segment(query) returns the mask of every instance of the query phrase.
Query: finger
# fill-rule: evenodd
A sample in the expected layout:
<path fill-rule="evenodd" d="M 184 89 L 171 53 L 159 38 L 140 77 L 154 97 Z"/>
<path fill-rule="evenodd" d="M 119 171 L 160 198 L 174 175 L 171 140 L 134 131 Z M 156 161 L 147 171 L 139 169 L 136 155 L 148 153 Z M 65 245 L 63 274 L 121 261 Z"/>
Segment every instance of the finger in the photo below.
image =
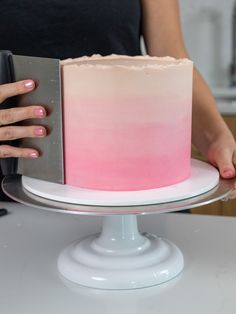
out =
<path fill-rule="evenodd" d="M 233 154 L 231 150 L 225 150 L 227 149 L 219 151 L 218 152 L 215 159 L 216 163 L 222 177 L 227 179 L 228 178 L 233 178 L 235 175 L 236 174 L 235 169 L 233 162 Z"/>
<path fill-rule="evenodd" d="M 46 129 L 42 126 L 24 126 L 26 127 L 20 126 L 9 126 L 5 127 L 1 127 L 0 130 L 0 140 L 13 140 L 21 138 L 30 137 L 42 137 L 46 136 Z"/>
<path fill-rule="evenodd" d="M 4 101 L 9 97 L 15 96 L 17 95 L 26 93 L 34 89 L 35 88 L 35 84 L 33 80 L 25 80 L 21 81 L 18 81 L 18 82 L 0 85 L 0 103 Z"/>
<path fill-rule="evenodd" d="M 16 122 L 28 119 L 35 118 L 44 118 L 46 115 L 46 110 L 41 106 L 29 106 L 27 107 L 4 109 L 0 110 L 0 126 L 5 125 L 11 124 Z"/>
<path fill-rule="evenodd" d="M 7 145 L 0 145 L 0 158 L 17 157 L 29 158 L 33 158 L 34 159 L 39 157 L 39 154 L 36 150 L 28 148 L 20 148 Z"/>

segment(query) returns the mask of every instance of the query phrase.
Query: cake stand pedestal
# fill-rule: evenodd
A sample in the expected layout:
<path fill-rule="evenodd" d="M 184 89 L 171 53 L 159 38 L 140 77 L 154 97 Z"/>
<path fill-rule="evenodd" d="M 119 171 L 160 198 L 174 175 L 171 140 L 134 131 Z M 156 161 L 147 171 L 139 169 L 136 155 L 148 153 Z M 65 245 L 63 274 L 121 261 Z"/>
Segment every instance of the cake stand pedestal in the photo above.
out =
<path fill-rule="evenodd" d="M 85 238 L 74 243 L 63 251 L 60 255 L 58 261 L 58 268 L 61 274 L 68 279 L 79 284 L 90 287 L 106 289 L 129 289 L 146 287 L 162 283 L 171 279 L 176 276 L 182 271 L 184 264 L 183 256 L 180 250 L 172 243 L 165 239 L 147 233 L 143 234 L 139 233 L 137 225 L 137 219 L 135 215 L 121 215 L 119 216 L 105 217 L 103 223 L 102 232 Z"/>
<path fill-rule="evenodd" d="M 174 244 L 166 239 L 147 233 L 140 234 L 137 225 L 137 215 L 168 212 L 192 208 L 219 200 L 225 200 L 234 196 L 234 180 L 219 180 L 215 168 L 205 163 L 197 162 L 192 167 L 192 176 L 187 183 L 191 190 L 186 191 L 186 181 L 181 193 L 182 183 L 169 187 L 150 191 L 142 191 L 136 192 L 138 199 L 134 199 L 134 192 L 128 192 L 129 198 L 126 193 L 116 192 L 109 197 L 110 192 L 100 195 L 95 194 L 96 202 L 94 198 L 94 192 L 90 191 L 88 198 L 88 190 L 78 191 L 79 198 L 77 201 L 72 187 L 73 197 L 68 196 L 68 187 L 64 185 L 65 189 L 64 202 L 57 200 L 57 185 L 51 183 L 45 188 L 44 182 L 29 178 L 21 178 L 21 176 L 11 176 L 4 179 L 2 186 L 7 195 L 24 204 L 44 209 L 65 213 L 92 215 L 104 215 L 103 225 L 101 233 L 93 235 L 80 239 L 62 251 L 58 259 L 58 269 L 62 276 L 74 282 L 89 287 L 103 289 L 133 289 L 147 287 L 163 283 L 177 276 L 184 268 L 184 258 L 179 248 Z M 165 192 L 178 191 L 175 202 L 172 195 L 168 196 L 171 202 L 164 196 Z M 155 196 L 162 189 L 159 198 L 155 200 Z M 49 194 L 49 198 L 42 197 L 45 193 Z M 108 195 L 107 199 L 102 197 Z M 202 186 L 197 183 L 202 182 Z M 67 197 L 69 202 L 65 201 Z"/>

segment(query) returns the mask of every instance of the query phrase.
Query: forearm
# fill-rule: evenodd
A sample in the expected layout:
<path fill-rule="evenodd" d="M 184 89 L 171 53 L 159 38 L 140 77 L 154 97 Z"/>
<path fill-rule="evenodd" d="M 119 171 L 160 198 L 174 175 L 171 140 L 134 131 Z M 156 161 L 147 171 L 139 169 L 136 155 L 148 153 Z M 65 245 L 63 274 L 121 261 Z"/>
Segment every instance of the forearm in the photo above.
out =
<path fill-rule="evenodd" d="M 142 30 L 145 43 L 147 51 L 149 55 L 158 56 L 165 56 L 169 55 L 178 58 L 182 58 L 187 56 L 187 53 L 185 47 L 181 30 L 179 14 L 179 6 L 177 0 L 142 0 Z"/>
<path fill-rule="evenodd" d="M 218 138 L 223 135 L 228 137 L 228 140 L 234 141 L 233 137 L 227 126 L 221 116 L 217 108 L 215 100 L 209 88 L 200 74 L 196 69 L 194 69 L 193 90 L 193 108 L 192 131 L 192 142 L 201 152 L 205 156 L 207 156 L 207 152 L 210 145 Z"/>

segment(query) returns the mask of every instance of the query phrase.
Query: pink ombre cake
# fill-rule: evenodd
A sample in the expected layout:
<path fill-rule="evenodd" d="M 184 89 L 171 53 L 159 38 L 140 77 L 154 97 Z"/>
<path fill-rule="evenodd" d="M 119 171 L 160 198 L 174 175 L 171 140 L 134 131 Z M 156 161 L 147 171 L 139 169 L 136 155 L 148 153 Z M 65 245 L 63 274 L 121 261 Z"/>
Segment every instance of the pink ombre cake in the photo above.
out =
<path fill-rule="evenodd" d="M 95 55 L 91 57 L 86 57 L 62 61 L 64 117 L 65 184 L 90 189 L 117 191 L 125 191 L 151 189 L 174 184 L 187 179 L 190 175 L 191 127 L 192 92 L 192 77 L 193 63 L 187 59 L 176 59 L 168 57 L 161 58 L 145 56 L 131 57 L 114 55 L 103 57 Z"/>

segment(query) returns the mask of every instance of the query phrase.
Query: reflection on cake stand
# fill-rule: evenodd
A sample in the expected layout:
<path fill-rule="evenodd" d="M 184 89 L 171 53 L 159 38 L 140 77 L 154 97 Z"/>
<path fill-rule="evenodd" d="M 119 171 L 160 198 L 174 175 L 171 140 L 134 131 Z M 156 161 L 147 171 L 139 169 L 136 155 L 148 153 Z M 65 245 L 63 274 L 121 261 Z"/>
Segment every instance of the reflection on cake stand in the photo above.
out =
<path fill-rule="evenodd" d="M 218 171 L 213 167 L 203 162 L 192 160 L 192 166 L 191 177 L 183 182 L 167 187 L 152 190 L 129 192 L 109 192 L 86 190 L 51 183 L 26 177 L 16 176 L 6 177 L 3 182 L 3 188 L 7 195 L 24 204 L 40 208 L 64 213 L 94 215 L 100 215 L 104 216 L 103 226 L 100 234 L 91 235 L 72 244 L 61 253 L 58 260 L 58 270 L 67 279 L 84 286 L 103 289 L 133 289 L 147 287 L 165 282 L 177 276 L 184 268 L 184 258 L 179 248 L 174 244 L 166 239 L 147 233 L 142 234 L 138 231 L 137 220 L 137 215 L 160 213 L 188 209 L 213 202 L 220 199 L 228 199 L 233 193 L 234 180 L 219 180 Z"/>

